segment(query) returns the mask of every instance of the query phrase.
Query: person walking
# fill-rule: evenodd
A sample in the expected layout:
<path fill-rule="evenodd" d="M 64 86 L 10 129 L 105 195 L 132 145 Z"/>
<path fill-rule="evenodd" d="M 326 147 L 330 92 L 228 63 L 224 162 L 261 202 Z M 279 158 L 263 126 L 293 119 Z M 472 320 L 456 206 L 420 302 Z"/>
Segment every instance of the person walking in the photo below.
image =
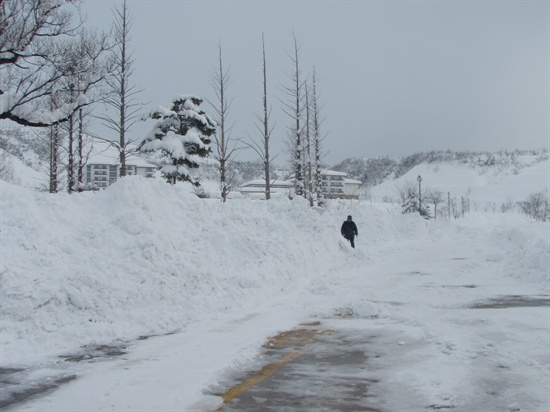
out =
<path fill-rule="evenodd" d="M 355 248 L 354 239 L 358 234 L 358 230 L 356 225 L 353 221 L 351 215 L 349 215 L 346 221 L 342 224 L 341 231 L 342 236 L 348 240 L 353 248 Z"/>

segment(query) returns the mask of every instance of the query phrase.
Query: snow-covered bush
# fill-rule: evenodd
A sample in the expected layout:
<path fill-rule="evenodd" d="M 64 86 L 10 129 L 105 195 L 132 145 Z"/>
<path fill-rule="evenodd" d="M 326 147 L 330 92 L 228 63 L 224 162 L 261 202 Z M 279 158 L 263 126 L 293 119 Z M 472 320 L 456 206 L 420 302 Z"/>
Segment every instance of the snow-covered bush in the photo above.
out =
<path fill-rule="evenodd" d="M 197 169 L 202 159 L 208 157 L 211 152 L 211 138 L 216 132 L 216 122 L 200 108 L 203 99 L 194 95 L 178 95 L 173 99 L 170 109 L 160 106 L 152 110 L 143 120 L 150 119 L 158 120 L 150 133 L 139 142 L 139 150 L 146 152 L 158 152 L 162 153 L 161 162 L 161 173 L 167 181 L 174 184 L 178 181 L 190 182 L 196 186 L 201 185 L 190 173 L 191 169 Z"/>
<path fill-rule="evenodd" d="M 536 220 L 545 221 L 550 220 L 550 207 L 549 203 L 548 192 L 536 192 L 529 195 L 526 201 L 517 202 L 522 212 Z"/>

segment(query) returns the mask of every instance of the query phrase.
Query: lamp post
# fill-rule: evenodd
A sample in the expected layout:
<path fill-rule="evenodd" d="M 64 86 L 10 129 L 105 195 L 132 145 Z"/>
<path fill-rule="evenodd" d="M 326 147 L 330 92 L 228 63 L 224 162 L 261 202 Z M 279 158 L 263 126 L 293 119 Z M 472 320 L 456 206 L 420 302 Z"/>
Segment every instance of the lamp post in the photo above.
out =
<path fill-rule="evenodd" d="M 422 202 L 421 187 L 422 177 L 419 175 L 417 178 L 419 185 L 419 213 L 422 214 Z"/>

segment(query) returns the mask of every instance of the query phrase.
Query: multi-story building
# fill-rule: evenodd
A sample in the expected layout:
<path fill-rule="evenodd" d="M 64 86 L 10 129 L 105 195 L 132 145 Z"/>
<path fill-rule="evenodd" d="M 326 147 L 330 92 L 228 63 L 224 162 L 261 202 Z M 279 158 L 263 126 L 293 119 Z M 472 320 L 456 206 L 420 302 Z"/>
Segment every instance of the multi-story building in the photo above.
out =
<path fill-rule="evenodd" d="M 85 170 L 84 182 L 87 187 L 94 188 L 106 188 L 118 179 L 120 175 L 119 152 L 114 148 L 96 144 L 94 152 L 87 162 Z M 157 170 L 157 167 L 136 156 L 129 156 L 126 161 L 126 175 L 138 175 L 150 178 L 154 178 Z M 97 146 L 101 146 L 100 150 Z"/>
<path fill-rule="evenodd" d="M 330 199 L 359 199 L 359 188 L 362 182 L 348 178 L 346 173 L 324 169 L 321 173 L 322 181 L 322 191 L 325 198 Z M 265 198 L 265 179 L 258 179 L 243 184 L 239 189 L 240 194 L 249 197 Z M 271 194 L 276 195 L 293 193 L 294 184 L 291 176 L 291 180 L 275 180 L 271 185 Z"/>
<path fill-rule="evenodd" d="M 327 198 L 355 199 L 359 199 L 359 188 L 362 182 L 348 178 L 347 173 L 329 170 L 321 171 L 323 195 Z"/>

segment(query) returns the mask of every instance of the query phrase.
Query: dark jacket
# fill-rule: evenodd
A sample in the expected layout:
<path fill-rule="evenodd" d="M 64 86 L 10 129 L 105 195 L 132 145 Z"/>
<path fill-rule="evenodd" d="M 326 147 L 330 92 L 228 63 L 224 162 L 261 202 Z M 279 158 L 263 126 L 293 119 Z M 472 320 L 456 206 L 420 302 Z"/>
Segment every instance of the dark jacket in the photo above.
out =
<path fill-rule="evenodd" d="M 356 225 L 354 221 L 346 220 L 342 225 L 341 230 L 341 234 L 345 237 L 347 238 L 356 235 L 358 235 L 358 230 Z"/>

